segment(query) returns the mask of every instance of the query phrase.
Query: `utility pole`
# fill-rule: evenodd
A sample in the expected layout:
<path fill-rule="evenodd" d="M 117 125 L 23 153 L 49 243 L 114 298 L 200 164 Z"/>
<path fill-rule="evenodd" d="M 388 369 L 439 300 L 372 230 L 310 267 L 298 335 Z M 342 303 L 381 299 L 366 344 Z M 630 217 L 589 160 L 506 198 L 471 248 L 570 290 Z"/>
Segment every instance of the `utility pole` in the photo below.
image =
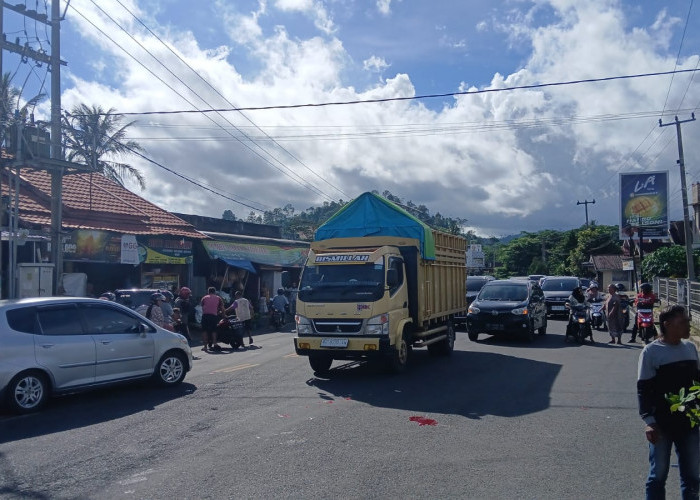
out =
<path fill-rule="evenodd" d="M 689 217 L 685 167 L 681 131 L 681 124 L 693 121 L 695 121 L 695 115 L 691 112 L 691 118 L 686 120 L 679 121 L 678 116 L 674 117 L 674 122 L 670 122 L 665 124 L 659 118 L 659 126 L 662 127 L 674 124 L 676 125 L 679 158 L 677 162 L 680 168 L 680 174 L 682 190 L 683 214 L 684 218 L 685 240 L 687 267 L 688 278 L 689 282 L 695 279 L 694 263 L 691 238 L 692 234 Z"/>
<path fill-rule="evenodd" d="M 586 226 L 588 227 L 589 226 L 588 207 L 587 209 L 588 204 L 595 204 L 595 198 L 591 201 L 586 200 L 583 202 L 577 201 L 577 205 L 584 205 L 585 207 Z"/>
<path fill-rule="evenodd" d="M 51 0 L 51 7 L 51 89 L 51 133 L 50 158 L 56 160 L 63 160 L 63 154 L 61 146 L 61 102 L 60 69 L 61 64 L 60 55 L 60 0 Z M 64 171 L 60 166 L 51 172 L 51 253 L 54 266 L 53 293 L 58 295 L 62 286 L 63 262 L 63 244 L 61 236 L 62 218 L 62 182 Z"/>

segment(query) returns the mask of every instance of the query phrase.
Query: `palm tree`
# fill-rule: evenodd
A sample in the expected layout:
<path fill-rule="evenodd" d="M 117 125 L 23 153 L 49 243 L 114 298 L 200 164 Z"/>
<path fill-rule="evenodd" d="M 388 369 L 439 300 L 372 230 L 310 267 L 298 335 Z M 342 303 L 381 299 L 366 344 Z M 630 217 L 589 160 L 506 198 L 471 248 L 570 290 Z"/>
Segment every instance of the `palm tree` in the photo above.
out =
<path fill-rule="evenodd" d="M 70 113 L 64 117 L 64 136 L 67 160 L 93 166 L 96 171 L 123 186 L 125 177 L 136 181 L 142 189 L 145 189 L 145 180 L 139 170 L 128 164 L 111 160 L 139 152 L 143 152 L 143 148 L 134 140 L 125 140 L 127 128 L 134 124 L 134 121 L 121 125 L 121 116 L 112 108 L 105 112 L 101 106 L 90 106 L 83 104 L 74 107 Z"/>
<path fill-rule="evenodd" d="M 45 96 L 45 94 L 40 94 L 30 99 L 20 107 L 21 99 L 21 91 L 16 87 L 12 86 L 10 72 L 3 74 L 0 78 L 0 143 L 3 142 L 9 129 L 19 121 L 25 121 L 29 112 L 29 108 L 34 108 Z"/>

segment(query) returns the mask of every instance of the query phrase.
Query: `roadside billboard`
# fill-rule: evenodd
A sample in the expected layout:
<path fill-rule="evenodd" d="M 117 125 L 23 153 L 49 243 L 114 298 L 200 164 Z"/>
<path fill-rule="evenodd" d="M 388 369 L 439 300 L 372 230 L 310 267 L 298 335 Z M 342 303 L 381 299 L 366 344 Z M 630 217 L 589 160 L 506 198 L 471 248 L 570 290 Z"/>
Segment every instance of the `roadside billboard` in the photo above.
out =
<path fill-rule="evenodd" d="M 657 171 L 655 172 L 631 173 L 620 173 L 620 239 L 625 240 L 629 238 L 638 239 L 640 230 L 644 239 L 669 239 L 669 194 L 668 171 Z"/>

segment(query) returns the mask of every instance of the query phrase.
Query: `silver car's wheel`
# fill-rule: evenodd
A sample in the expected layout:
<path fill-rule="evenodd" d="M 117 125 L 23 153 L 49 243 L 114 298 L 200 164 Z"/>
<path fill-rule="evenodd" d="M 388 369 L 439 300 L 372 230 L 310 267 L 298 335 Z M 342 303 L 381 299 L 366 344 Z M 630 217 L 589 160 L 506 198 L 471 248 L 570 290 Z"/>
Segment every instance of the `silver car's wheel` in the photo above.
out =
<path fill-rule="evenodd" d="M 15 377 L 10 383 L 7 390 L 8 405 L 13 412 L 18 413 L 28 413 L 38 411 L 45 403 L 48 396 L 49 389 L 46 377 L 42 374 L 38 372 L 25 372 Z"/>
<path fill-rule="evenodd" d="M 158 383 L 165 386 L 172 386 L 180 384 L 184 379 L 186 372 L 186 367 L 184 357 L 182 354 L 175 352 L 166 353 L 161 359 L 156 368 L 156 373 L 154 374 Z"/>

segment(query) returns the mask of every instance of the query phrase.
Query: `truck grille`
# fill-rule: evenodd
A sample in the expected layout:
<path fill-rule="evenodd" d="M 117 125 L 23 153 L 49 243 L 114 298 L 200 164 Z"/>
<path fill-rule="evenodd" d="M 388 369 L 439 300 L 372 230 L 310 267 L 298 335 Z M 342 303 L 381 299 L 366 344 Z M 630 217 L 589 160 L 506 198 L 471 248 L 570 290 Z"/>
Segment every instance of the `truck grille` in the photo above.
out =
<path fill-rule="evenodd" d="M 316 332 L 326 334 L 342 334 L 346 335 L 351 334 L 359 334 L 362 328 L 362 320 L 349 320 L 327 319 L 317 319 L 312 321 Z"/>

